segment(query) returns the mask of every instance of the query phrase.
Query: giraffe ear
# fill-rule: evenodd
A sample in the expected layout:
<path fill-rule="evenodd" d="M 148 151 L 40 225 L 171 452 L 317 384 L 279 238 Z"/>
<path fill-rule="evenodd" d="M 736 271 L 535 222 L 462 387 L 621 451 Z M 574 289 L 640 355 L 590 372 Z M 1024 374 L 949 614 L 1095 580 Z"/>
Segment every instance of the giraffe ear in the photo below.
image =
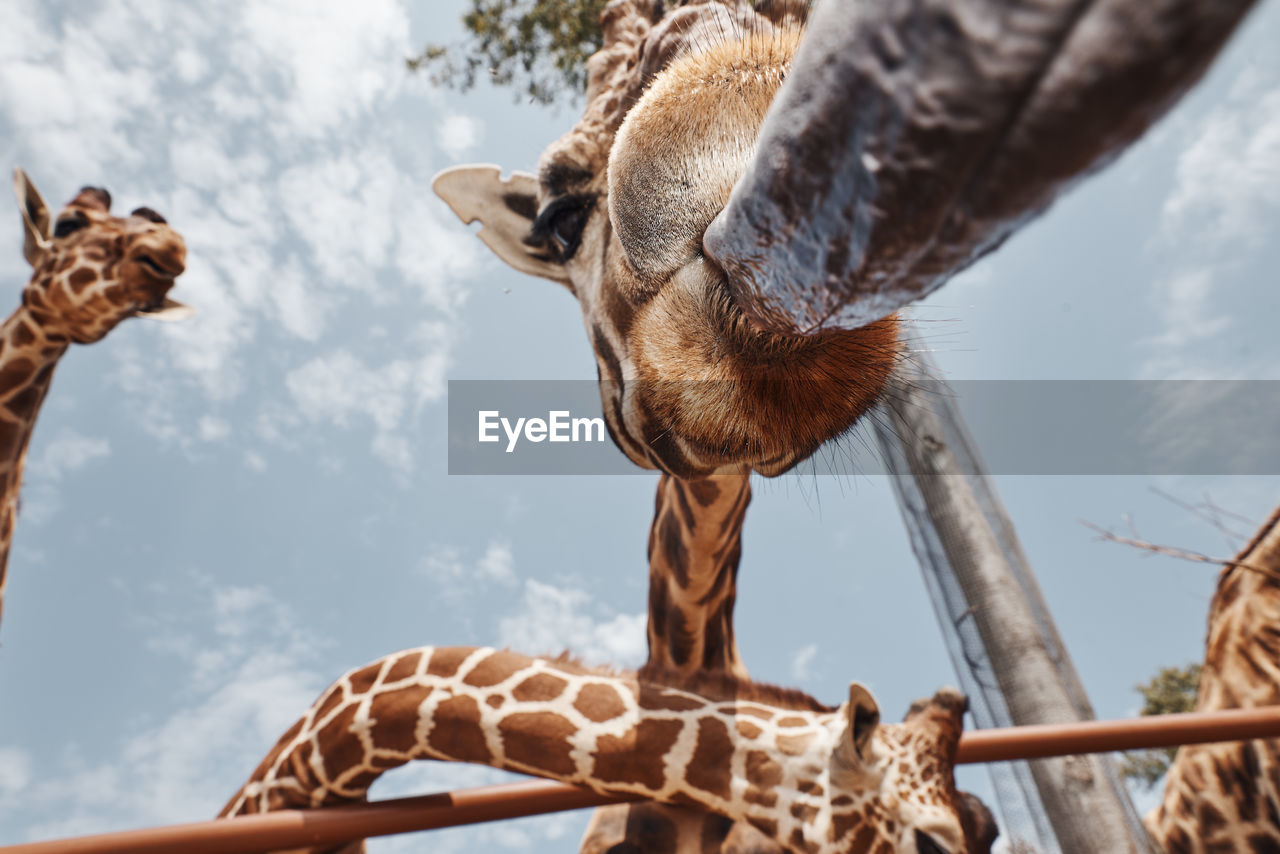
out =
<path fill-rule="evenodd" d="M 447 169 L 437 174 L 433 180 L 433 190 L 465 224 L 479 220 L 482 224 L 478 236 L 499 258 L 518 271 L 565 284 L 570 283 L 563 265 L 545 258 L 540 251 L 524 242 L 529 235 L 538 209 L 538 183 L 536 177 L 527 173 L 515 172 L 507 179 L 502 179 L 500 167 L 492 165 L 467 165 Z"/>
<path fill-rule="evenodd" d="M 868 749 L 875 731 L 880 721 L 880 713 L 878 705 L 866 687 L 854 681 L 850 686 L 848 703 L 846 709 L 846 730 L 841 748 L 847 760 L 856 759 L 859 764 L 868 760 Z"/>
<path fill-rule="evenodd" d="M 145 318 L 167 322 L 174 322 L 184 320 L 195 314 L 195 309 L 187 305 L 166 297 L 158 308 L 139 310 L 138 315 Z"/>
<path fill-rule="evenodd" d="M 24 257 L 34 267 L 38 265 L 44 253 L 49 247 L 51 239 L 51 218 L 47 205 L 25 172 L 20 167 L 15 167 L 13 184 L 24 224 Z"/>

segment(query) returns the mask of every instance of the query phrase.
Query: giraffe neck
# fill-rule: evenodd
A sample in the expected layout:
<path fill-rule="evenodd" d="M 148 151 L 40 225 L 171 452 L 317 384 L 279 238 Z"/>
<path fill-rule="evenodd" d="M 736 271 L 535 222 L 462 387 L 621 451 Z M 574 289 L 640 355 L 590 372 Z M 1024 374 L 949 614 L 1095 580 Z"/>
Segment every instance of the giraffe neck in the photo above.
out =
<path fill-rule="evenodd" d="M 749 476 L 725 476 L 685 482 L 664 473 L 659 481 L 649 542 L 650 584 L 648 627 L 649 658 L 646 666 L 685 680 L 704 670 L 721 671 L 744 680 L 748 675 L 735 643 L 732 620 L 743 522 L 750 499 Z M 746 854 L 781 854 L 782 848 L 746 823 L 733 823 L 719 814 L 644 802 L 595 809 L 580 847 L 580 854 L 599 854 L 620 850 L 641 850 L 658 854 L 694 851 L 706 852 L 737 851 Z"/>
<path fill-rule="evenodd" d="M 1162 804 L 1145 819 L 1149 830 L 1165 850 L 1173 852 L 1244 851 L 1280 851 L 1280 740 L 1275 739 L 1181 747 L 1168 773 Z M 1197 693 L 1197 712 L 1280 704 L 1280 511 L 1279 507 L 1236 558 L 1237 564 L 1223 570 L 1211 605 L 1206 652 Z"/>
<path fill-rule="evenodd" d="M 15 525 L 20 487 L 27 448 L 40 409 L 50 384 L 58 360 L 67 351 L 67 341 L 51 341 L 24 305 L 12 314 L 0 328 L 0 609 L 2 609 L 7 566 Z"/>
<path fill-rule="evenodd" d="M 649 650 L 648 664 L 688 674 L 701 670 L 721 670 L 744 679 L 747 675 L 734 639 L 733 618 L 743 522 L 751 495 L 748 476 L 719 476 L 688 482 L 663 473 L 659 483 L 649 541 L 650 579 L 648 634 Z"/>
<path fill-rule="evenodd" d="M 225 816 L 359 801 L 384 771 L 418 758 L 477 763 L 581 785 L 609 795 L 638 794 L 666 803 L 690 806 L 754 824 L 773 837 L 819 852 L 831 843 L 829 829 L 860 810 L 850 797 L 834 809 L 826 799 L 829 755 L 842 727 L 840 712 L 815 708 L 795 711 L 747 701 L 720 701 L 627 677 L 597 674 L 564 662 L 533 659 L 506 651 L 464 647 L 406 650 L 349 673 L 332 686 L 283 737 L 221 814 Z"/>

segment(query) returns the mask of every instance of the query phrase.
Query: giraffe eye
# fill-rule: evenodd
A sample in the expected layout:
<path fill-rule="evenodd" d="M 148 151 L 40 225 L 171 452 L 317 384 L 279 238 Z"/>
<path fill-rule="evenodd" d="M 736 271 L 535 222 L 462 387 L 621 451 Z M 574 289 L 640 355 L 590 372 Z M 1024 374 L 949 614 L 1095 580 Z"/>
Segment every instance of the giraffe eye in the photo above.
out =
<path fill-rule="evenodd" d="M 65 237 L 87 226 L 89 221 L 81 215 L 69 215 L 59 219 L 56 223 L 53 234 L 55 238 L 60 238 Z"/>
<path fill-rule="evenodd" d="M 915 830 L 915 841 L 918 854 L 950 854 L 947 850 L 938 843 L 932 837 L 920 830 Z"/>
<path fill-rule="evenodd" d="M 568 261 L 576 253 L 589 215 L 594 206 L 595 196 L 564 196 L 551 202 L 535 219 L 526 243 L 546 246 L 560 262 Z"/>

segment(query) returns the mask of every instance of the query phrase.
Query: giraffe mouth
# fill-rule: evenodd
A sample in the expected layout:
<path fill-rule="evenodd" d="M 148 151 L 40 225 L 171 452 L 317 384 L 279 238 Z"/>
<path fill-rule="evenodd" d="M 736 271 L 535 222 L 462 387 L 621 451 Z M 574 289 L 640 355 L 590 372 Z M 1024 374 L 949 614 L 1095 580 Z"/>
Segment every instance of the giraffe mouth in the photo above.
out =
<path fill-rule="evenodd" d="M 147 254 L 139 254 L 134 260 L 141 266 L 145 268 L 154 275 L 160 278 L 172 280 L 182 273 L 185 269 L 183 265 L 179 263 L 174 266 L 177 268 L 164 266 L 152 256 Z"/>

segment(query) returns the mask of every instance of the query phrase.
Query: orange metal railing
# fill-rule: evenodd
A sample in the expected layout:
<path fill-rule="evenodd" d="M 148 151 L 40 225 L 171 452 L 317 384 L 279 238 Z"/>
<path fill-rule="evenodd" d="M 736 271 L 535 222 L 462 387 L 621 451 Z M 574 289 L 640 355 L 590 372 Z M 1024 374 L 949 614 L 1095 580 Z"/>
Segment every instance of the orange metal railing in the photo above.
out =
<path fill-rule="evenodd" d="M 546 780 L 534 780 L 407 798 L 312 810 L 295 810 L 187 824 L 0 847 L 0 854 L 235 854 L 340 843 L 350 840 L 597 806 L 621 801 L 580 788 Z M 1141 719 L 1016 727 L 968 732 L 962 736 L 956 762 L 976 763 L 1215 742 L 1280 737 L 1280 706 L 1206 713 L 1175 714 Z"/>

